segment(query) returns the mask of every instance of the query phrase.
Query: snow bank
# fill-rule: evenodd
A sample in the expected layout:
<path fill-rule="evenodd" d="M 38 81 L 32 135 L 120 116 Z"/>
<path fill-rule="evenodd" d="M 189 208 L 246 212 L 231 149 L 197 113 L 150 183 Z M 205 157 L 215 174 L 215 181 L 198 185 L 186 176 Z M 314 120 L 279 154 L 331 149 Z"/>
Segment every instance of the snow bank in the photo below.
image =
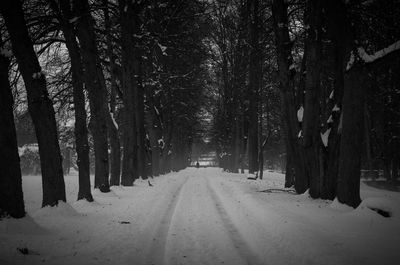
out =
<path fill-rule="evenodd" d="M 21 219 L 6 218 L 1 221 L 0 222 L 0 234 L 4 234 L 17 235 L 17 234 L 24 235 L 36 235 L 45 234 L 46 230 L 42 227 L 37 224 L 33 219 L 33 218 L 28 215 L 27 216 Z"/>
<path fill-rule="evenodd" d="M 363 200 L 357 209 L 357 210 L 361 211 L 366 209 L 373 210 L 381 214 L 386 214 L 389 215 L 385 217 L 388 217 L 399 216 L 399 208 L 394 201 L 387 198 L 381 197 L 371 197 Z"/>
<path fill-rule="evenodd" d="M 334 210 L 336 210 L 342 212 L 350 212 L 354 210 L 353 208 L 345 204 L 340 203 L 336 197 L 330 205 L 330 208 Z"/>
<path fill-rule="evenodd" d="M 40 217 L 41 218 L 45 217 L 48 218 L 52 218 L 56 217 L 57 218 L 61 217 L 65 218 L 66 217 L 70 217 L 79 216 L 79 214 L 72 208 L 70 204 L 60 201 L 59 201 L 58 205 L 53 207 L 47 206 L 35 212 L 32 216 L 36 218 Z"/>

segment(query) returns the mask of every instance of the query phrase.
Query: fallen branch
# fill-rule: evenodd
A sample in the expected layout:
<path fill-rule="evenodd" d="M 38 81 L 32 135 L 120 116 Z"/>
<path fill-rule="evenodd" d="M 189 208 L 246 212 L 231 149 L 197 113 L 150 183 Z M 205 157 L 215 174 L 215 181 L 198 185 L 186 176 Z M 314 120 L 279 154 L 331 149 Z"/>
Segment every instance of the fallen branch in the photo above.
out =
<path fill-rule="evenodd" d="M 289 189 L 268 189 L 259 191 L 257 192 L 261 192 L 272 193 L 277 192 L 284 192 L 293 194 L 297 194 L 295 190 Z"/>

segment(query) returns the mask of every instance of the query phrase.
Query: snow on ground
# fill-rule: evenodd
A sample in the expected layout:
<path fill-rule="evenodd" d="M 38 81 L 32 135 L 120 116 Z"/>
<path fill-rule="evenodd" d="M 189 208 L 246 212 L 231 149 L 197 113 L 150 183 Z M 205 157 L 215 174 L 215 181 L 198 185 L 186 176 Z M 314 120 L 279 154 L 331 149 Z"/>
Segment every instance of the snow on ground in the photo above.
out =
<path fill-rule="evenodd" d="M 23 176 L 23 187 L 28 216 L 20 220 L 7 219 L 0 221 L 0 264 L 197 264 L 320 264 L 329 265 L 352 264 L 397 264 L 400 259 L 400 193 L 380 190 L 361 184 L 362 205 L 354 210 L 336 201 L 313 200 L 306 194 L 298 195 L 280 190 L 285 179 L 282 174 L 266 171 L 263 180 L 248 180 L 246 174 L 228 174 L 217 168 L 189 168 L 177 173 L 172 173 L 150 180 L 153 186 L 149 186 L 147 181 L 138 180 L 133 187 L 112 187 L 112 192 L 104 194 L 94 190 L 95 203 L 76 201 L 78 178 L 76 172 L 65 177 L 68 203 L 62 203 L 56 208 L 41 208 L 41 182 L 38 176 Z M 393 217 L 385 218 L 368 208 L 378 208 L 391 212 Z M 28 248 L 29 255 L 22 255 L 16 248 Z"/>

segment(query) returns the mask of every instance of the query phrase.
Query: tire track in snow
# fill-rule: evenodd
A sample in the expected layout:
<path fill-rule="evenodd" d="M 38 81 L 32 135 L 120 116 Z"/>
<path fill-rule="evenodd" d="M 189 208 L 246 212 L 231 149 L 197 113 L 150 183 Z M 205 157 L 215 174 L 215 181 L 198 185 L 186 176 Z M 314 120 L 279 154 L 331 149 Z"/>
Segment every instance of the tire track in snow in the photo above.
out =
<path fill-rule="evenodd" d="M 174 214 L 177 204 L 178 203 L 183 186 L 188 182 L 189 176 L 186 176 L 185 181 L 181 184 L 179 186 L 173 194 L 171 199 L 168 205 L 163 213 L 159 213 L 162 215 L 161 221 L 152 225 L 157 228 L 154 234 L 151 234 L 152 240 L 146 256 L 144 264 L 153 265 L 160 265 L 164 264 L 165 248 L 168 234 L 171 223 L 172 218 Z"/>
<path fill-rule="evenodd" d="M 225 209 L 216 192 L 210 184 L 208 177 L 205 177 L 207 183 L 207 187 L 211 197 L 215 203 L 215 207 L 225 227 L 229 233 L 229 235 L 240 256 L 245 260 L 247 265 L 266 265 L 266 263 L 261 261 L 260 259 L 249 246 L 246 242 L 241 235 L 239 230 L 236 227 L 230 218 L 230 217 Z"/>
<path fill-rule="evenodd" d="M 235 185 L 226 182 L 221 186 L 217 184 L 222 184 L 222 180 L 209 180 L 211 187 L 215 189 L 217 195 L 221 196 L 220 201 L 230 209 L 236 209 L 235 213 L 231 211 L 227 213 L 233 217 L 232 221 L 237 221 L 240 216 L 247 216 L 241 221 L 246 221 L 245 231 L 240 230 L 241 234 L 247 241 L 251 248 L 258 253 L 263 260 L 267 260 L 272 264 L 305 264 L 309 265 L 326 263 L 327 264 L 363 264 L 367 263 L 359 258 L 357 253 L 353 253 L 347 249 L 337 248 L 340 244 L 324 233 L 315 234 L 317 230 L 318 223 L 313 223 L 312 218 L 307 221 L 305 216 L 296 214 L 285 207 L 278 207 L 272 197 L 270 203 L 264 200 L 260 202 L 258 196 L 251 196 L 246 199 L 242 196 L 243 192 Z M 345 261 L 335 254 L 336 251 L 345 251 L 346 255 L 351 262 Z M 325 253 L 327 260 L 323 262 L 316 259 L 320 253 Z M 299 219 L 306 220 L 298 223 Z M 301 247 L 295 246 L 300 243 Z M 238 204 L 234 203 L 237 201 L 241 202 Z M 290 224 L 286 224 L 288 219 Z M 314 226 L 311 230 L 310 226 Z"/>
<path fill-rule="evenodd" d="M 256 201 L 251 200 L 250 204 L 240 197 L 241 192 L 238 190 L 229 190 L 214 188 L 219 186 L 215 184 L 222 182 L 214 182 L 215 187 L 212 185 L 210 180 L 207 178 L 210 183 L 210 186 L 214 191 L 218 198 L 220 203 L 228 207 L 231 211 L 226 213 L 233 222 L 233 226 L 237 227 L 234 221 L 243 222 L 242 226 L 245 225 L 244 230 L 240 229 L 236 229 L 242 236 L 242 240 L 246 241 L 253 253 L 258 253 L 257 257 L 262 261 L 258 264 L 266 264 L 267 259 L 270 264 L 284 264 L 288 265 L 297 264 L 301 264 L 314 265 L 315 263 L 306 256 L 299 256 L 292 252 L 290 248 L 285 244 L 281 242 L 282 238 L 275 233 L 274 226 L 280 222 L 279 215 L 274 212 L 270 212 L 268 216 L 262 215 L 259 211 L 253 212 Z M 221 199 L 222 195 L 227 196 L 231 204 L 226 204 L 226 200 Z M 256 208 L 261 211 L 263 211 L 266 205 L 258 205 Z M 231 188 L 235 186 L 230 186 L 225 183 L 224 187 L 227 188 L 227 186 Z M 241 201 L 241 204 L 235 204 L 234 201 Z M 270 226 L 266 227 L 265 225 L 268 221 Z M 233 208 L 237 211 L 232 212 Z M 274 221 L 271 223 L 271 217 Z"/>

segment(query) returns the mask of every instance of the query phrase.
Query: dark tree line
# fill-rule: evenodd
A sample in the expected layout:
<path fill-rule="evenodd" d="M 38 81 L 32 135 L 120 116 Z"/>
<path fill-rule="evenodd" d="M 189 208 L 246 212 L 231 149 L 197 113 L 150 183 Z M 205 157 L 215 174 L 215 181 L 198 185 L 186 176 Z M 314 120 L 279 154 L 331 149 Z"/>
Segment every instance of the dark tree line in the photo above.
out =
<path fill-rule="evenodd" d="M 210 6 L 214 29 L 212 39 L 214 68 L 217 73 L 217 84 L 218 104 L 215 110 L 214 127 L 214 141 L 220 155 L 220 162 L 227 171 L 238 172 L 239 167 L 248 168 L 250 174 L 258 171 L 258 176 L 262 177 L 264 158 L 268 148 L 278 148 L 272 144 L 274 131 L 282 132 L 281 142 L 286 148 L 286 187 L 293 186 L 299 194 L 308 190 L 312 198 L 333 199 L 337 197 L 340 202 L 356 207 L 360 202 L 359 191 L 361 168 L 369 169 L 368 174 L 376 175 L 375 169 L 383 168 L 388 179 L 398 179 L 398 152 L 393 150 L 398 144 L 398 112 L 393 104 L 398 104 L 398 86 L 396 82 L 398 67 L 399 32 L 396 17 L 400 14 L 398 1 L 294 1 L 275 0 L 271 1 L 248 0 L 229 1 L 217 0 Z M 275 98 L 279 92 L 280 111 L 274 112 L 278 108 L 277 101 L 271 102 L 270 98 Z M 388 115 L 382 122 L 381 116 L 384 112 Z M 275 122 L 280 113 L 280 122 Z"/>
<path fill-rule="evenodd" d="M 305 29 L 304 42 L 304 54 L 298 82 L 290 73 L 292 47 L 288 45 L 289 23 L 284 20 L 291 8 L 282 1 L 273 1 L 274 31 L 286 35 L 286 39 L 276 39 L 277 47 L 281 47 L 281 55 L 282 65 L 279 65 L 279 70 L 284 69 L 289 72 L 280 76 L 281 87 L 286 82 L 291 83 L 293 95 L 286 95 L 289 102 L 299 102 L 297 107 L 304 109 L 300 126 L 301 132 L 297 134 L 294 109 L 286 116 L 288 132 L 289 143 L 292 147 L 287 149 L 290 157 L 290 151 L 297 159 L 292 160 L 293 175 L 287 181 L 293 181 L 297 191 L 301 193 L 308 189 L 310 194 L 314 198 L 332 199 L 337 197 L 340 202 L 356 207 L 360 202 L 359 190 L 363 142 L 368 142 L 364 138 L 364 131 L 368 130 L 364 123 L 365 115 L 365 100 L 368 95 L 366 88 L 374 80 L 381 78 L 397 68 L 389 61 L 398 60 L 396 49 L 383 54 L 381 50 L 395 43 L 400 39 L 397 31 L 391 29 L 391 34 L 378 36 L 383 41 L 379 46 L 376 40 L 377 36 L 363 36 L 358 33 L 367 32 L 369 27 L 391 27 L 391 24 L 385 21 L 386 17 L 380 17 L 381 24 L 374 25 L 369 18 L 376 17 L 377 7 L 361 1 L 351 1 L 347 3 L 340 1 L 306 1 L 303 12 Z M 383 74 L 375 71 L 384 65 L 388 67 Z M 393 10 L 400 10 L 393 1 Z M 395 16 L 396 11 L 388 16 Z"/>
<path fill-rule="evenodd" d="M 278 164 L 285 169 L 286 187 L 294 187 L 299 194 L 308 190 L 312 198 L 334 199 L 354 207 L 360 203 L 359 192 L 361 169 L 367 169 L 367 175 L 375 178 L 381 168 L 386 178 L 395 181 L 399 174 L 399 71 L 400 29 L 398 19 L 400 7 L 398 1 L 277 0 L 149 1 L 105 0 L 99 1 L 77 0 L 5 0 L 0 2 L 0 73 L 1 90 L 0 167 L 5 173 L 1 173 L 1 212 L 16 217 L 23 217 L 24 211 L 18 150 L 16 128 L 24 128 L 23 121 L 31 118 L 39 151 L 43 186 L 43 206 L 53 205 L 66 200 L 63 173 L 68 173 L 73 155 L 79 175 L 79 199 L 94 200 L 91 194 L 90 171 L 94 168 L 94 187 L 108 193 L 113 185 L 133 186 L 135 179 L 152 177 L 189 166 L 192 144 L 209 137 L 218 154 L 220 166 L 231 172 L 244 172 L 244 168 L 261 179 L 264 168 Z M 204 128 L 209 121 L 212 115 L 212 132 L 206 132 Z"/>
<path fill-rule="evenodd" d="M 79 188 L 78 199 L 92 201 L 90 177 L 91 148 L 93 148 L 95 176 L 94 187 L 106 192 L 114 185 L 132 186 L 136 178 L 146 178 L 185 168 L 188 164 L 192 142 L 200 136 L 200 112 L 205 93 L 203 89 L 208 79 L 205 63 L 207 51 L 202 41 L 207 32 L 207 21 L 201 14 L 205 14 L 205 3 L 198 1 L 122 1 L 53 0 L 19 1 L 2 1 L 0 5 L 2 52 L 1 56 L 2 112 L 1 143 L 1 166 L 8 174 L 1 174 L 2 213 L 17 217 L 24 216 L 20 169 L 13 114 L 19 110 L 13 107 L 13 90 L 26 95 L 29 112 L 32 119 L 39 148 L 43 187 L 43 206 L 55 206 L 60 200 L 65 201 L 65 192 L 59 139 L 68 138 L 59 119 L 65 114 L 74 121 L 74 145 L 79 173 Z M 69 59 L 52 61 L 59 70 L 53 78 L 45 70 L 52 59 L 65 56 Z M 16 82 L 11 86 L 9 80 L 21 73 L 26 91 L 21 92 L 21 82 Z M 46 57 L 46 65 L 41 65 L 43 53 L 52 54 L 52 58 Z M 60 107 L 55 110 L 56 102 L 60 102 Z M 18 72 L 13 71 L 18 66 Z"/>

